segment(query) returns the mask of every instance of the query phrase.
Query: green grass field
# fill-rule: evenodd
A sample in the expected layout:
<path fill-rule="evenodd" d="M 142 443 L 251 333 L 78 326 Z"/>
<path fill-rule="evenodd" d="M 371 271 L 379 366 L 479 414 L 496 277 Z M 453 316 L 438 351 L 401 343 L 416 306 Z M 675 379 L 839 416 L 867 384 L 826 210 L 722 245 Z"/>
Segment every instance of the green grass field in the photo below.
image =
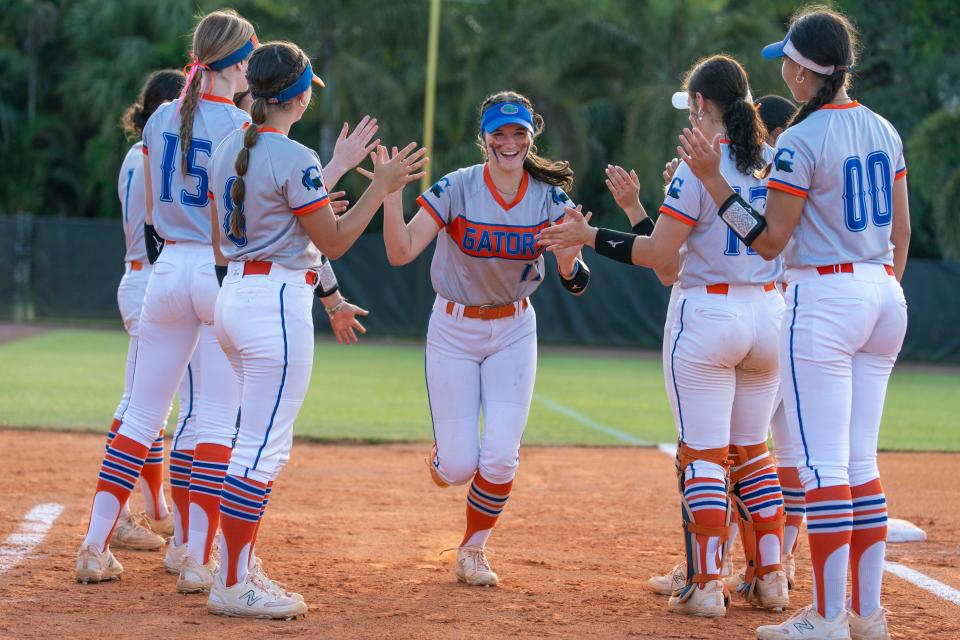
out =
<path fill-rule="evenodd" d="M 583 353 L 546 353 L 540 355 L 536 390 L 525 443 L 605 445 L 671 442 L 676 437 L 665 395 L 660 362 L 658 357 L 612 357 Z M 0 426 L 106 430 L 120 396 L 127 337 L 120 331 L 60 330 L 0 345 Z M 369 441 L 431 440 L 431 429 L 423 376 L 423 356 L 420 344 L 338 346 L 324 341 L 318 344 L 311 386 L 295 430 L 300 437 Z M 955 370 L 915 369 L 905 366 L 893 373 L 879 442 L 882 449 L 960 451 L 960 396 L 957 392 L 960 375 Z"/>

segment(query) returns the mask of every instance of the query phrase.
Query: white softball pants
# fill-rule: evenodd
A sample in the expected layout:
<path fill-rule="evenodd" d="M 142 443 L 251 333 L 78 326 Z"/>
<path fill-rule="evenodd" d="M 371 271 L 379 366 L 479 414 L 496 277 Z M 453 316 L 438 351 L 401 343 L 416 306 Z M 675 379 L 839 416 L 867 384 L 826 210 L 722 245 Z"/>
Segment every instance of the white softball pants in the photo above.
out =
<path fill-rule="evenodd" d="M 785 410 L 793 446 L 799 457 L 800 475 L 806 489 L 848 484 L 857 486 L 879 477 L 876 461 L 878 435 L 888 380 L 904 339 L 907 322 L 906 302 L 900 284 L 881 265 L 856 263 L 852 274 L 844 273 L 821 275 L 813 268 L 788 270 L 787 314 L 785 318 L 780 343 Z"/>
<path fill-rule="evenodd" d="M 441 478 L 451 484 L 464 484 L 470 481 L 478 469 L 486 479 L 495 484 L 507 483 L 514 478 L 519 462 L 519 449 L 527 420 L 535 381 L 537 352 L 536 333 L 536 315 L 532 304 L 512 317 L 489 320 L 462 317 L 462 306 L 456 305 L 453 314 L 446 314 L 446 301 L 438 297 L 429 322 L 425 351 L 425 375 L 437 453 L 434 463 Z M 480 422 L 481 410 L 483 418 L 481 435 Z"/>
<path fill-rule="evenodd" d="M 136 365 L 140 331 L 140 317 L 147 285 L 153 266 L 144 262 L 140 270 L 133 270 L 128 261 L 117 292 L 118 305 L 125 329 L 129 336 L 123 393 L 113 418 L 121 420 L 128 405 L 132 386 L 133 375 Z M 192 425 L 196 416 L 192 409 L 194 388 L 191 369 L 197 370 L 199 355 L 195 353 L 188 368 L 188 373 L 182 377 L 179 388 L 178 417 L 176 430 L 178 434 L 188 424 Z M 166 423 L 166 417 L 158 429 Z"/>
<path fill-rule="evenodd" d="M 305 270 L 289 270 L 274 264 L 269 274 L 243 276 L 243 263 L 231 262 L 216 305 L 216 334 L 231 364 L 240 393 L 240 412 L 239 429 L 227 473 L 269 484 L 289 460 L 292 444 L 293 426 L 306 394 L 312 371 L 314 347 L 313 305 L 314 287 L 305 283 Z"/>
<path fill-rule="evenodd" d="M 197 349 L 204 363 L 194 381 L 202 392 L 192 403 L 197 418 L 192 431 L 179 434 L 178 449 L 192 449 L 200 442 L 231 446 L 235 434 L 239 396 L 232 370 L 212 331 L 200 331 L 204 325 L 212 325 L 218 291 L 211 246 L 200 243 L 179 242 L 167 244 L 154 266 L 146 288 L 139 324 L 139 337 L 129 403 L 123 415 L 119 433 L 149 447 L 166 416 L 174 393 L 185 374 L 192 354 Z"/>
<path fill-rule="evenodd" d="M 673 307 L 669 354 L 664 353 L 665 361 L 669 360 L 669 385 L 673 391 L 677 429 L 680 439 L 690 447 L 698 450 L 724 447 L 730 444 L 747 445 L 765 441 L 775 406 L 779 381 L 777 343 L 784 306 L 783 298 L 775 290 L 765 291 L 760 285 L 731 285 L 727 295 L 708 294 L 705 287 L 681 288 Z"/>

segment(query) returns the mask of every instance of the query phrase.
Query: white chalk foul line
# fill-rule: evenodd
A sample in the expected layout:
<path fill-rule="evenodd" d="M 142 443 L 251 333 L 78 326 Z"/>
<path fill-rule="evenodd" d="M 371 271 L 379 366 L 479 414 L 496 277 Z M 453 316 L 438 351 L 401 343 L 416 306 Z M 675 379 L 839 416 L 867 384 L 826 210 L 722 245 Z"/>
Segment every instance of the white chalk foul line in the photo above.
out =
<path fill-rule="evenodd" d="M 601 432 L 627 443 L 635 445 L 648 446 L 652 443 L 598 422 L 579 412 L 540 395 L 535 395 L 534 398 L 549 409 L 553 411 L 567 416 L 584 426 L 590 429 Z"/>
<path fill-rule="evenodd" d="M 946 584 L 932 578 L 924 574 L 898 563 L 886 561 L 884 567 L 885 570 L 913 584 L 918 587 L 954 604 L 960 605 L 960 591 Z"/>
<path fill-rule="evenodd" d="M 44 503 L 36 506 L 25 515 L 17 531 L 9 535 L 0 546 L 0 574 L 4 573 L 15 566 L 32 553 L 36 547 L 40 545 L 55 521 L 65 508 L 61 505 L 54 503 Z"/>

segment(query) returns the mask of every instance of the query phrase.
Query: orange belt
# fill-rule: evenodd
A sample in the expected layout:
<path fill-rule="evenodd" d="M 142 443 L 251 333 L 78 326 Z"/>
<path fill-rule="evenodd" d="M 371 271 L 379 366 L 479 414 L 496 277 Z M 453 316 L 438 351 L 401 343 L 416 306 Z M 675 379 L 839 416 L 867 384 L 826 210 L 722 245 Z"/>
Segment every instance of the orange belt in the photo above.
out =
<path fill-rule="evenodd" d="M 169 240 L 165 240 L 164 243 L 166 245 L 173 245 L 177 244 L 177 241 Z"/>
<path fill-rule="evenodd" d="M 506 318 L 514 316 L 517 312 L 517 303 L 509 303 L 500 305 L 463 306 L 463 316 L 472 319 L 492 320 Z M 456 305 L 453 301 L 448 301 L 446 307 L 446 314 L 453 315 Z M 520 301 L 520 311 L 524 310 L 529 306 L 528 299 L 525 298 Z"/>
<path fill-rule="evenodd" d="M 244 263 L 243 276 L 258 275 L 266 275 L 270 273 L 273 263 L 269 261 L 249 261 Z M 310 285 L 314 285 L 318 280 L 318 275 L 315 271 L 309 270 L 305 270 L 305 282 Z"/>
<path fill-rule="evenodd" d="M 707 285 L 706 290 L 708 294 L 727 295 L 729 292 L 730 285 L 727 283 L 718 283 L 720 284 Z M 765 293 L 776 289 L 776 283 L 772 282 L 762 285 Z"/>
<path fill-rule="evenodd" d="M 854 273 L 854 267 L 853 263 L 842 263 L 840 264 L 830 265 L 817 267 L 817 272 L 821 275 L 827 275 L 839 273 Z M 886 272 L 891 276 L 895 275 L 894 272 L 893 267 L 889 265 L 883 265 Z"/>
<path fill-rule="evenodd" d="M 131 270 L 134 271 L 140 271 L 142 270 L 144 265 L 141 261 L 137 260 L 133 260 L 131 261 L 130 262 Z"/>

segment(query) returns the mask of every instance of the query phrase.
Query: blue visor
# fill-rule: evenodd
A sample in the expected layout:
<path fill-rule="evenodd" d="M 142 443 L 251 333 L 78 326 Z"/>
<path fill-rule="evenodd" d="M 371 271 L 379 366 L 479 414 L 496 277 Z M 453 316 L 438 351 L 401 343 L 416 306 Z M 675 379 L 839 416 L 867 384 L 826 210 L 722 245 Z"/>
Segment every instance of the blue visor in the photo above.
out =
<path fill-rule="evenodd" d="M 285 88 L 274 94 L 253 94 L 253 98 L 263 98 L 272 103 L 283 103 L 289 101 L 305 92 L 315 80 L 311 63 L 307 61 L 306 67 L 297 79 L 292 84 Z M 319 81 L 318 77 L 315 81 Z"/>
<path fill-rule="evenodd" d="M 780 42 L 772 43 L 764 47 L 761 51 L 762 56 L 767 59 L 774 59 L 782 57 L 785 55 L 784 48 L 789 40 L 789 34 Z"/>
<path fill-rule="evenodd" d="M 241 62 L 249 57 L 257 47 L 257 40 L 255 35 L 241 47 L 224 58 L 213 62 L 209 63 L 209 68 L 214 71 L 221 71 L 229 67 L 234 64 Z"/>
<path fill-rule="evenodd" d="M 532 114 L 524 105 L 514 102 L 505 102 L 492 105 L 483 112 L 481 119 L 481 131 L 490 134 L 500 127 L 509 124 L 518 124 L 533 132 L 534 126 Z"/>

